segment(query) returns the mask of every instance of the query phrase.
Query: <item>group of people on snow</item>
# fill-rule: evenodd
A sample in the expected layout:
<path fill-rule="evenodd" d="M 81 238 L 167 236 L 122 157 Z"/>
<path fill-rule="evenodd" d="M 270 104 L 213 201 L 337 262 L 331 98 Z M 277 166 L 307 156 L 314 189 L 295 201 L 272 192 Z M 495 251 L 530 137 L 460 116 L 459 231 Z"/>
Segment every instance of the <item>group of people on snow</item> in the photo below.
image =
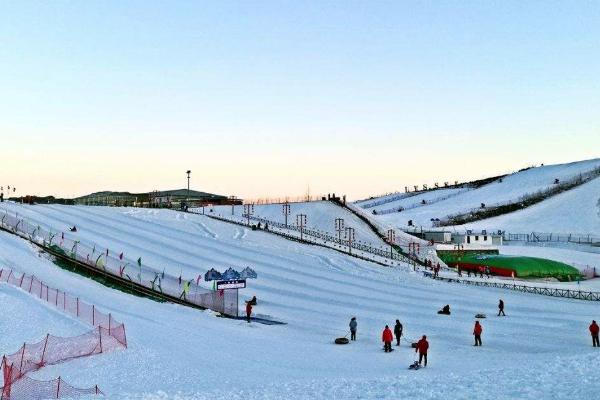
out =
<path fill-rule="evenodd" d="M 384 352 L 392 352 L 392 343 L 396 338 L 396 346 L 400 346 L 400 341 L 402 336 L 403 326 L 399 320 L 397 319 L 394 327 L 393 334 L 392 331 L 387 324 L 382 334 L 382 340 L 384 344 Z M 354 320 L 355 322 L 355 317 Z"/>
<path fill-rule="evenodd" d="M 400 340 L 403 334 L 403 326 L 397 318 L 393 331 L 387 324 L 382 333 L 382 341 L 384 344 L 384 352 L 392 352 L 392 342 L 396 339 L 396 346 L 400 346 Z M 416 343 L 413 343 L 412 346 L 419 355 L 418 364 L 415 362 L 418 366 L 427 366 L 427 354 L 429 347 L 426 334 Z M 483 325 L 478 319 L 473 326 L 473 334 L 475 342 L 474 346 L 482 347 L 482 341 Z M 600 328 L 594 319 L 589 327 L 594 347 L 600 347 L 600 342 L 599 338 Z M 356 317 L 352 317 L 349 324 L 351 336 L 351 340 L 355 342 L 358 325 Z M 498 305 L 498 316 L 506 316 L 504 309 L 505 307 L 504 301 L 500 299 Z M 450 315 L 450 306 L 446 304 L 437 314 Z M 485 317 L 483 314 L 481 317 Z"/>

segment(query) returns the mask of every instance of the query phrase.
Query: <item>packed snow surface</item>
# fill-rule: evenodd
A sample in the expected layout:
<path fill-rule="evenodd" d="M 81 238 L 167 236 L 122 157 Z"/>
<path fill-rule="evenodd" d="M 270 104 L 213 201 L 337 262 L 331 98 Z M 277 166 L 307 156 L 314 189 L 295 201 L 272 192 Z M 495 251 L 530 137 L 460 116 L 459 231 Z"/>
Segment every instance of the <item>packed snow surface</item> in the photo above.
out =
<path fill-rule="evenodd" d="M 519 211 L 467 224 L 461 227 L 467 229 L 487 229 L 491 231 L 500 229 L 513 233 L 541 232 L 575 234 L 582 235 L 589 234 L 600 238 L 600 178 L 596 178 L 580 186 L 552 197 L 542 202 Z"/>
<path fill-rule="evenodd" d="M 355 236 L 356 240 L 374 244 L 382 244 L 381 239 L 359 218 L 348 210 L 329 201 L 316 201 L 312 202 L 290 203 L 289 208 L 288 225 L 296 225 L 297 221 L 297 216 L 301 214 L 306 215 L 306 227 L 326 232 L 333 236 L 338 236 L 335 224 L 335 219 L 340 218 L 344 219 L 344 227 L 353 227 L 355 230 Z M 277 222 L 285 223 L 285 217 L 282 204 L 271 204 L 269 205 L 254 205 L 254 211 L 253 216 L 258 217 Z M 232 206 L 216 206 L 212 208 L 215 215 L 221 215 L 227 218 L 232 218 Z M 237 217 L 241 222 L 244 209 L 242 205 L 233 207 L 233 217 Z M 205 213 L 210 213 L 209 209 L 205 209 Z"/>
<path fill-rule="evenodd" d="M 124 208 L 2 205 L 13 212 L 62 230 L 76 224 L 78 232 L 70 235 L 143 259 L 150 265 L 192 277 L 213 267 L 219 268 L 251 266 L 259 274 L 241 294 L 240 302 L 254 295 L 258 296 L 257 313 L 284 322 L 288 325 L 270 326 L 216 317 L 213 313 L 131 296 L 58 268 L 26 241 L 0 231 L 0 264 L 37 276 L 50 285 L 81 297 L 126 324 L 129 349 L 46 367 L 36 374 L 37 379 L 60 376 L 79 387 L 97 383 L 110 398 L 155 399 L 251 399 L 312 398 L 366 399 L 431 398 L 488 399 L 595 398 L 600 380 L 600 349 L 592 349 L 588 326 L 592 319 L 600 320 L 599 304 L 487 288 L 471 287 L 434 281 L 400 267 L 388 268 L 348 257 L 334 251 L 292 242 L 261 231 L 256 232 L 201 216 L 169 211 Z M 80 333 L 85 327 L 18 290 L 0 284 L 3 313 L 0 344 L 2 352 L 13 352 L 22 341 L 42 338 L 45 333 Z M 398 317 L 405 327 L 402 345 L 389 355 L 382 351 L 381 332 L 386 323 L 391 326 Z M 408 344 L 426 333 L 430 344 L 428 368 L 409 372 L 415 354 Z M 358 341 L 344 346 L 333 345 L 333 338 L 347 335 L 350 316 L 358 319 Z M 483 322 L 483 348 L 473 347 L 472 327 L 477 312 L 489 315 Z M 498 298 L 504 298 L 508 317 L 495 317 Z M 435 312 L 445 304 L 451 304 L 452 316 L 439 316 Z"/>
<path fill-rule="evenodd" d="M 415 226 L 432 227 L 432 219 L 442 219 L 446 216 L 466 212 L 481 207 L 482 202 L 487 206 L 502 204 L 519 200 L 521 197 L 551 188 L 554 184 L 554 180 L 558 179 L 563 182 L 590 171 L 600 166 L 600 159 L 595 159 L 565 164 L 550 165 L 533 168 L 511 174 L 479 188 L 467 191 L 440 201 L 399 212 L 372 217 L 384 223 L 398 227 L 406 227 L 408 221 L 412 220 Z M 410 201 L 411 197 L 407 197 L 401 201 Z M 380 207 L 387 208 L 387 204 Z"/>

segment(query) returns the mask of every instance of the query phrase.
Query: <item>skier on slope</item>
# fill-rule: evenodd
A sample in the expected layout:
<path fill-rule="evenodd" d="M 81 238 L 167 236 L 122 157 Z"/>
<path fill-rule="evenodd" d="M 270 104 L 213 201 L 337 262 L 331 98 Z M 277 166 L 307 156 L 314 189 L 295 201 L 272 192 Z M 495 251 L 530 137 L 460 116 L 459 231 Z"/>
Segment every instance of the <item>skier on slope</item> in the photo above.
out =
<path fill-rule="evenodd" d="M 475 338 L 475 342 L 474 346 L 482 346 L 481 336 L 482 332 L 482 325 L 478 322 L 480 321 L 476 321 L 475 324 L 473 332 L 473 334 Z"/>
<path fill-rule="evenodd" d="M 396 338 L 396 342 L 397 342 L 396 346 L 400 346 L 400 340 L 402 335 L 403 327 L 399 320 L 397 318 L 394 328 L 394 334 Z"/>
<path fill-rule="evenodd" d="M 426 335 L 423 335 L 421 339 L 418 341 L 415 349 L 415 353 L 418 352 L 419 354 L 419 365 L 422 365 L 421 364 L 424 359 L 424 365 L 426 368 L 427 364 L 427 356 L 429 345 Z"/>
<path fill-rule="evenodd" d="M 499 317 L 502 313 L 502 316 L 506 316 L 504 312 L 504 303 L 502 299 L 499 300 L 498 308 L 499 310 L 498 315 Z"/>
<path fill-rule="evenodd" d="M 356 339 L 357 326 L 357 322 L 356 317 L 352 317 L 350 321 L 349 326 L 351 334 L 351 340 L 355 341 Z"/>
<path fill-rule="evenodd" d="M 598 325 L 594 319 L 589 327 L 589 330 L 591 334 L 593 342 L 593 347 L 600 347 L 600 343 L 599 338 L 600 327 Z"/>
<path fill-rule="evenodd" d="M 384 343 L 384 351 L 387 352 L 391 352 L 392 350 L 391 344 L 393 340 L 393 335 L 388 325 L 386 325 L 384 330 L 382 334 L 382 340 Z"/>

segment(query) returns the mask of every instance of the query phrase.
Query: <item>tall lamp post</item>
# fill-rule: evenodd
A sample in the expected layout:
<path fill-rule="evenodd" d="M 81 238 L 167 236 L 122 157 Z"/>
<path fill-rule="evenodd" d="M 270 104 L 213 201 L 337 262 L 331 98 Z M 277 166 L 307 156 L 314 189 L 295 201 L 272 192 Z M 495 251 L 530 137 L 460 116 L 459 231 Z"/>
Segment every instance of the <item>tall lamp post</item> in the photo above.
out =
<path fill-rule="evenodd" d="M 188 206 L 189 199 L 190 185 L 190 178 L 191 170 L 187 170 L 186 172 L 187 176 L 187 193 L 186 202 L 186 206 Z"/>

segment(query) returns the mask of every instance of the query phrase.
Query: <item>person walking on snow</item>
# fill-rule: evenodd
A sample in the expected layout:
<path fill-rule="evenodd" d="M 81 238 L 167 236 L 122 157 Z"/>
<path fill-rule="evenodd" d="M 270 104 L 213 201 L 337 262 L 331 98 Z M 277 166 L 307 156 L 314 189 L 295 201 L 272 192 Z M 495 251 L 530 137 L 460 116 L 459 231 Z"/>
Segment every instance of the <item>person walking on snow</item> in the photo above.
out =
<path fill-rule="evenodd" d="M 183 290 L 181 296 L 180 294 L 180 299 L 183 298 L 183 300 L 187 300 L 187 297 L 189 293 L 191 281 L 185 281 L 183 284 Z"/>
<path fill-rule="evenodd" d="M 246 318 L 248 323 L 252 322 L 251 321 L 252 307 L 252 301 L 247 301 L 246 304 Z"/>
<path fill-rule="evenodd" d="M 593 347 L 600 347 L 600 343 L 599 338 L 600 327 L 598 325 L 594 319 L 589 327 L 589 330 L 591 334 L 593 342 Z"/>
<path fill-rule="evenodd" d="M 482 332 L 482 325 L 478 322 L 480 321 L 476 321 L 475 324 L 473 332 L 473 334 L 475 337 L 475 346 L 482 346 L 481 336 Z"/>
<path fill-rule="evenodd" d="M 502 313 L 502 316 L 506 316 L 504 312 L 504 303 L 502 299 L 499 300 L 498 308 L 499 310 L 498 315 L 499 317 Z"/>
<path fill-rule="evenodd" d="M 384 330 L 382 334 L 382 340 L 384 343 L 384 351 L 387 352 L 391 352 L 392 350 L 391 344 L 393 340 L 393 335 L 388 325 L 386 325 Z"/>
<path fill-rule="evenodd" d="M 349 325 L 351 336 L 351 340 L 354 341 L 356 340 L 357 324 L 357 322 L 356 317 L 352 317 L 350 322 Z"/>
<path fill-rule="evenodd" d="M 399 320 L 397 318 L 394 328 L 394 334 L 396 338 L 396 342 L 397 342 L 396 346 L 400 346 L 400 340 L 402 335 L 403 327 Z"/>
<path fill-rule="evenodd" d="M 424 360 L 424 365 L 426 368 L 427 364 L 427 354 L 429 346 L 426 335 L 423 335 L 421 339 L 417 342 L 417 345 L 415 349 L 415 353 L 418 352 L 419 354 L 419 365 L 421 365 L 423 360 Z"/>

